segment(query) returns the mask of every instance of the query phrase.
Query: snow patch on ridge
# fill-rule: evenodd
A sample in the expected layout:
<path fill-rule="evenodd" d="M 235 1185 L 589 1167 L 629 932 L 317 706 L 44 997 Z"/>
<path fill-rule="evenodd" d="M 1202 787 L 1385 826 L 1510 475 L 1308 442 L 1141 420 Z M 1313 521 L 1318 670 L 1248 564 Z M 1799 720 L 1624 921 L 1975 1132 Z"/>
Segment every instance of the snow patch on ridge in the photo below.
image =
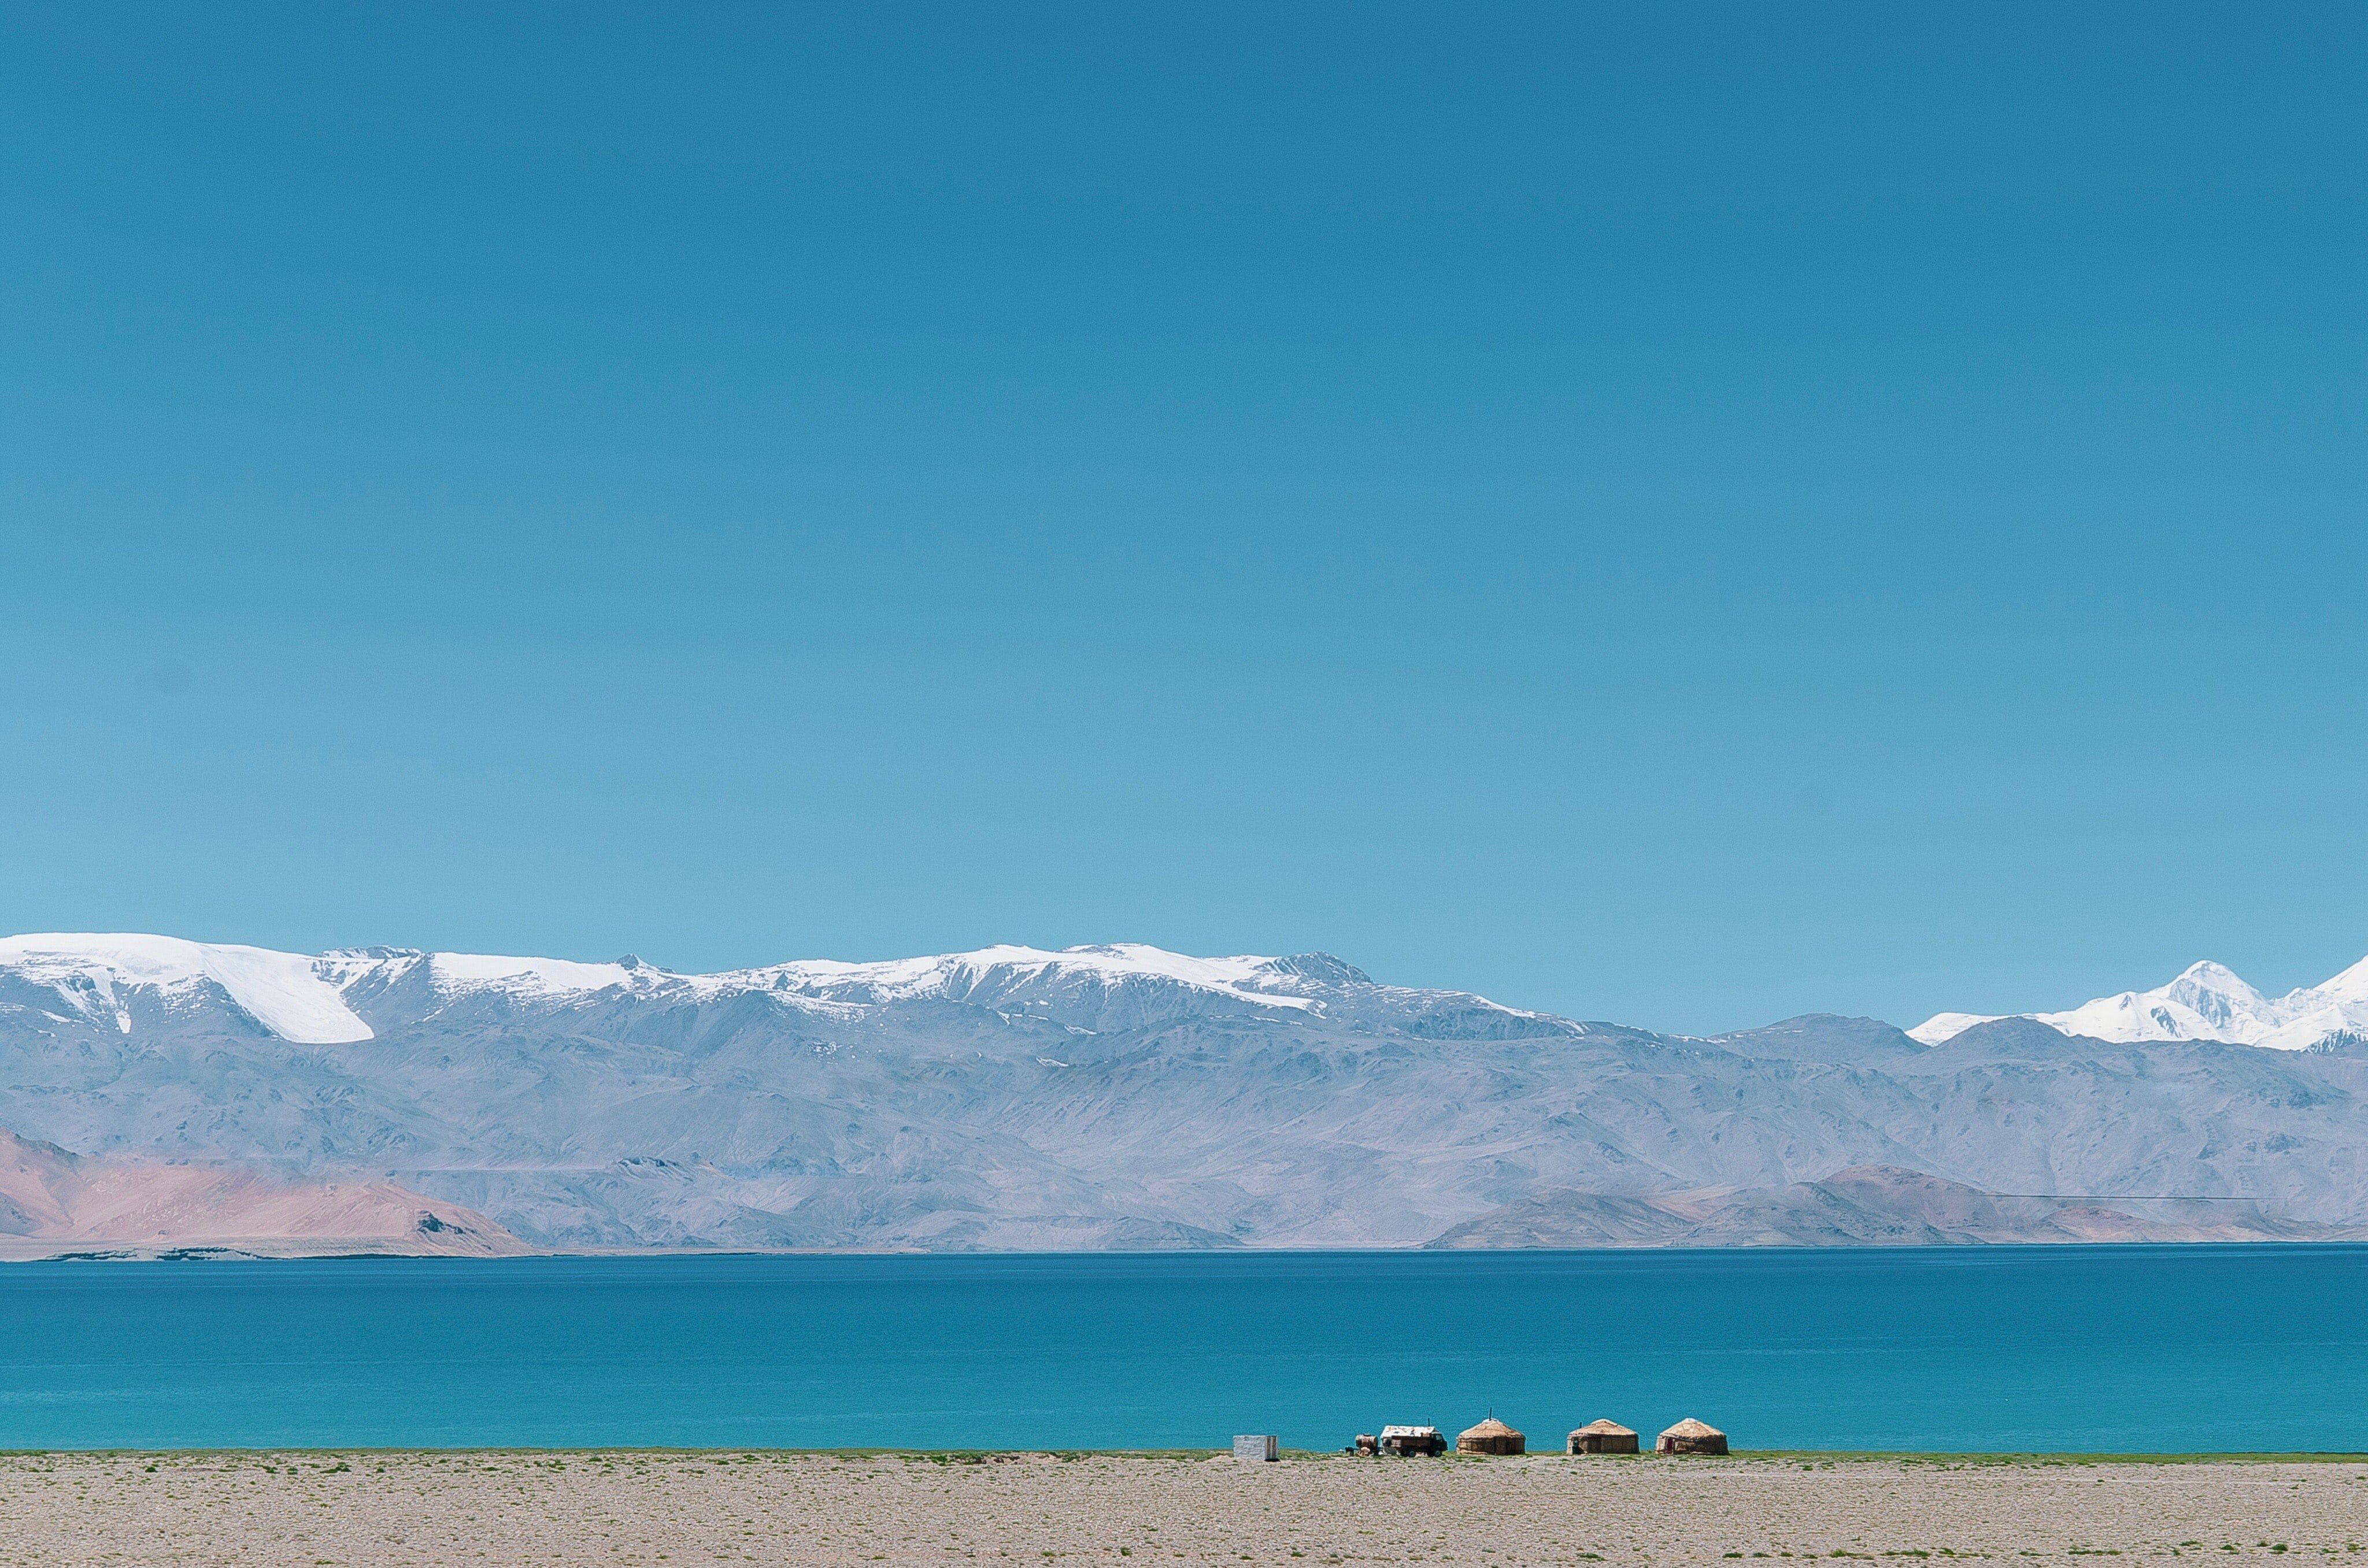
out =
<path fill-rule="evenodd" d="M 703 974 L 681 974 L 631 960 L 608 964 L 491 955 L 436 953 L 427 959 L 438 989 L 449 992 L 490 988 L 546 998 L 586 994 L 620 986 L 638 992 L 678 988 L 702 999 L 760 991 L 780 997 L 845 1005 L 882 1004 L 928 997 L 962 999 L 1056 978 L 1087 977 L 1107 983 L 1148 977 L 1276 1007 L 1305 1009 L 1315 1006 L 1310 999 L 1267 989 L 1292 981 L 1276 969 L 1280 960 L 1261 957 L 1195 958 L 1136 943 L 1049 950 L 1007 945 L 962 953 L 868 962 L 814 960 Z"/>
<path fill-rule="evenodd" d="M 989 986 L 998 990 L 1058 974 L 1086 974 L 1106 983 L 1151 977 L 1269 1006 L 1305 1010 L 1315 1006 L 1311 999 L 1264 989 L 1285 979 L 1274 968 L 1280 960 L 1262 957 L 1193 958 L 1138 943 L 1080 947 L 1053 951 L 1005 944 L 965 953 L 865 963 L 830 960 L 803 960 L 734 974 L 700 977 L 710 982 L 762 976 L 768 985 L 844 998 L 853 992 L 882 1003 L 934 996 L 962 999 Z"/>
<path fill-rule="evenodd" d="M 338 1044 L 371 1040 L 374 1031 L 346 1006 L 337 984 L 324 977 L 320 960 L 243 946 L 202 944 L 172 937 L 137 934 L 51 934 L 0 937 L 0 964 L 38 983 L 47 983 L 85 1017 L 109 1017 L 121 1032 L 131 1032 L 131 1017 L 121 992 L 143 987 L 170 992 L 211 981 L 266 1029 L 292 1044 Z"/>
<path fill-rule="evenodd" d="M 486 987 L 545 995 L 587 993 L 632 983 L 639 970 L 618 963 L 588 963 L 552 959 L 439 952 L 428 956 L 431 975 L 439 990 L 450 991 Z"/>

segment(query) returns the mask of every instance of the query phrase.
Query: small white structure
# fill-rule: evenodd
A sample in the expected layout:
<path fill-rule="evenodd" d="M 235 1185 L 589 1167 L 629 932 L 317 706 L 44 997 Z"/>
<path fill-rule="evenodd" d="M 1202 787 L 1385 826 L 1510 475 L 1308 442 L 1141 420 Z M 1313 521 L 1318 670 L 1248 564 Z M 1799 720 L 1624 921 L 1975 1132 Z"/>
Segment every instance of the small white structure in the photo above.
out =
<path fill-rule="evenodd" d="M 1383 1456 L 1397 1457 L 1437 1456 L 1445 1453 L 1446 1441 L 1436 1427 L 1429 1425 L 1385 1425 L 1379 1437 L 1379 1450 Z"/>
<path fill-rule="evenodd" d="M 1233 1438 L 1233 1455 L 1237 1461 L 1245 1463 L 1258 1463 L 1276 1462 L 1279 1458 L 1279 1440 L 1276 1435 L 1235 1435 Z"/>

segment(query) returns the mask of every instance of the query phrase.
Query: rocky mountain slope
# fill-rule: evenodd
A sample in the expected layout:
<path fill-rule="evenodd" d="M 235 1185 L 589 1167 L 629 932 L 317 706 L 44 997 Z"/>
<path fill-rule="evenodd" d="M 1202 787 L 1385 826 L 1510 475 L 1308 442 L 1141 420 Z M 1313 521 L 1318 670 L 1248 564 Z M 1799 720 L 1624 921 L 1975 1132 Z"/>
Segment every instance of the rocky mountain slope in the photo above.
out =
<path fill-rule="evenodd" d="M 1329 956 L 1200 960 L 1130 946 L 1048 953 L 1012 948 L 882 964 L 796 963 L 702 977 L 648 967 L 371 949 L 306 958 L 136 937 L 32 937 L 0 942 L 0 1126 L 99 1157 L 232 1162 L 289 1179 L 370 1177 L 474 1210 L 538 1246 L 1028 1247 L 1421 1244 L 1452 1233 L 1519 1244 L 1521 1205 L 1814 1186 L 1850 1167 L 1890 1165 L 1991 1193 L 2249 1199 L 2266 1224 L 2348 1226 L 2368 1219 L 2368 1052 L 2287 1052 L 2203 1041 L 2098 1041 L 2021 1018 L 1977 1023 L 1930 1047 L 1874 1020 L 1810 1017 L 1706 1040 L 1522 1012 L 1463 994 L 1389 987 Z"/>

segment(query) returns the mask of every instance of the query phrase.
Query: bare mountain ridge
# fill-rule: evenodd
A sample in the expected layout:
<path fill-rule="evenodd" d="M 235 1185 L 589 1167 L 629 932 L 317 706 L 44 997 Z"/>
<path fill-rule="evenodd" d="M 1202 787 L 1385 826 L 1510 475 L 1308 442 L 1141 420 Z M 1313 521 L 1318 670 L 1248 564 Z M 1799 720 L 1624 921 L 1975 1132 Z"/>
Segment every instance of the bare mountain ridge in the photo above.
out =
<path fill-rule="evenodd" d="M 1520 1011 L 1463 994 L 1387 987 L 1334 957 L 1201 960 L 1124 946 L 1053 954 L 1016 948 L 882 964 L 790 964 L 725 975 L 379 949 L 302 958 L 145 938 L 45 937 L 0 942 L 0 1126 L 105 1157 L 239 1162 L 294 1176 L 369 1176 L 476 1210 L 538 1246 L 980 1247 L 1414 1245 L 1562 1193 L 1656 1200 L 1707 1191 L 1784 1191 L 1858 1166 L 1896 1166 L 1986 1192 L 2250 1198 L 2268 1224 L 2346 1227 L 2368 1218 L 2367 1056 L 2190 1041 L 2098 1042 L 2021 1018 L 1975 1025 L 1930 1048 L 1879 1021 L 1811 1017 L 1706 1040 Z"/>

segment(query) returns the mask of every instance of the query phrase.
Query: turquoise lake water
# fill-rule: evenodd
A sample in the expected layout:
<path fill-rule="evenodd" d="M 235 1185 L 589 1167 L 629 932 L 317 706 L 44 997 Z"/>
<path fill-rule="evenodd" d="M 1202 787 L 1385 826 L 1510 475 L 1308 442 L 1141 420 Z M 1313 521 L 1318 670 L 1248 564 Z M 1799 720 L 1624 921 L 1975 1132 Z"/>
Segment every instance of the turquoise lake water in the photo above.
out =
<path fill-rule="evenodd" d="M 1600 1415 L 1650 1433 L 1690 1414 L 1728 1429 L 1737 1447 L 1982 1450 L 2368 1449 L 2368 1247 L 2301 1245 L 1588 1253 L 1352 1254 L 68 1263 L 0 1266 L 0 1448 L 307 1445 L 1219 1447 L 1235 1431 L 1278 1431 L 1287 1447 L 1334 1448 L 1385 1422 L 1432 1422 L 1452 1432 L 1493 1409 L 1543 1448 Z"/>

